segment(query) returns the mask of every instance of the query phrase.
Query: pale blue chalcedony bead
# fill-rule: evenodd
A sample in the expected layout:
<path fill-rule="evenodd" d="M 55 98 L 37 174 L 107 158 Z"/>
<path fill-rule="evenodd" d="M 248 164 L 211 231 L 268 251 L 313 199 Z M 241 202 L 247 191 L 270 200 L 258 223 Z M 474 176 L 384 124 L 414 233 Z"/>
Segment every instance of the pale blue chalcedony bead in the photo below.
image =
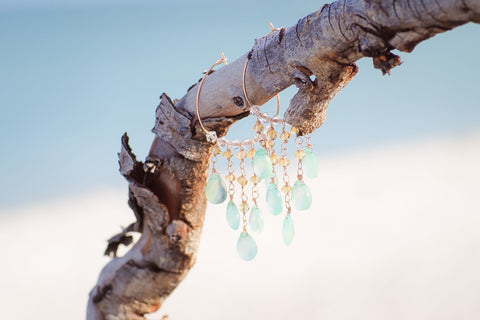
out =
<path fill-rule="evenodd" d="M 238 240 L 237 243 L 237 251 L 239 255 L 242 259 L 246 261 L 250 261 L 255 258 L 255 257 L 257 253 L 257 245 L 254 239 L 245 231 L 243 231 L 240 235 Z"/>
<path fill-rule="evenodd" d="M 294 183 L 291 193 L 293 206 L 298 210 L 307 210 L 311 206 L 312 198 L 309 188 L 306 186 L 302 180 L 299 180 Z"/>
<path fill-rule="evenodd" d="M 219 204 L 224 202 L 227 196 L 227 192 L 225 183 L 221 177 L 216 173 L 212 173 L 209 179 L 208 180 L 206 187 L 206 194 L 207 200 L 211 203 L 215 204 Z"/>
<path fill-rule="evenodd" d="M 252 207 L 249 217 L 249 228 L 252 233 L 256 235 L 260 235 L 264 228 L 264 219 L 261 211 L 256 204 Z"/>
<path fill-rule="evenodd" d="M 304 159 L 302 160 L 303 168 L 307 177 L 310 178 L 314 178 L 318 177 L 318 161 L 316 156 L 310 148 L 305 148 L 304 150 L 305 154 L 306 154 Z"/>
<path fill-rule="evenodd" d="M 283 204 L 281 194 L 277 187 L 278 186 L 274 183 L 270 183 L 267 189 L 266 200 L 269 211 L 274 215 L 278 215 L 282 212 Z"/>
<path fill-rule="evenodd" d="M 283 239 L 284 242 L 287 246 L 290 245 L 293 239 L 295 234 L 295 230 L 293 222 L 293 219 L 291 218 L 291 214 L 287 214 L 286 218 L 284 219 L 282 231 Z"/>
<path fill-rule="evenodd" d="M 228 203 L 226 211 L 226 217 L 228 225 L 234 230 L 238 230 L 240 223 L 240 216 L 239 211 L 235 203 L 231 200 Z"/>
<path fill-rule="evenodd" d="M 267 152 L 263 149 L 259 149 L 255 154 L 253 160 L 253 169 L 255 173 L 259 178 L 263 179 L 274 176 L 273 175 L 273 171 L 272 162 L 270 157 Z"/>

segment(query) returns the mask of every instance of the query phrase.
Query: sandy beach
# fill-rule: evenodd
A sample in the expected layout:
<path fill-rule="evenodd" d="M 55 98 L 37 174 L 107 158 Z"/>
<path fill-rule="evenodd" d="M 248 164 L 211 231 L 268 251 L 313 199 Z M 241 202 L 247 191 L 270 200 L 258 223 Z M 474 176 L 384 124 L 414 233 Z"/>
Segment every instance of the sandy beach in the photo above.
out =
<path fill-rule="evenodd" d="M 209 206 L 197 263 L 185 280 L 151 319 L 157 319 L 167 312 L 172 320 L 203 319 L 301 319 L 346 320 L 449 319 L 477 320 L 480 311 L 480 132 L 458 137 L 440 137 L 320 157 L 320 178 L 307 181 L 315 197 L 312 207 L 308 212 L 294 213 L 296 235 L 291 247 L 285 247 L 281 239 L 282 217 L 273 217 L 265 211 L 265 232 L 257 240 L 259 252 L 255 260 L 249 263 L 242 262 L 234 249 L 238 233 L 230 230 L 225 221 L 225 205 Z M 134 219 L 127 205 L 127 186 L 120 190 L 99 188 L 84 194 L 0 212 L 0 234 L 3 256 L 0 266 L 0 302 L 3 319 L 83 319 L 88 295 L 101 269 L 110 259 L 102 256 L 106 239 Z"/>

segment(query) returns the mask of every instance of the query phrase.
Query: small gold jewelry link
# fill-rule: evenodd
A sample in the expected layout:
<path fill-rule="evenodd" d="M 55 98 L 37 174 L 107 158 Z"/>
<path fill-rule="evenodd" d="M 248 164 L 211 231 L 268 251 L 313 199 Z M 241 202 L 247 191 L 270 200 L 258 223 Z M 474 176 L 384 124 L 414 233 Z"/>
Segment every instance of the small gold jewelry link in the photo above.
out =
<path fill-rule="evenodd" d="M 291 210 L 290 197 L 290 192 L 285 195 L 285 206 L 287 210 L 287 215 L 291 214 Z"/>
<path fill-rule="evenodd" d="M 305 156 L 305 152 L 303 150 L 303 139 L 301 136 L 297 136 L 295 140 L 297 151 L 295 155 L 298 161 L 297 174 L 297 178 L 298 180 L 302 180 L 303 178 L 303 166 L 302 161 Z"/>
<path fill-rule="evenodd" d="M 282 128 L 282 132 L 281 136 L 283 140 L 281 146 L 281 156 L 283 167 L 284 172 L 283 177 L 284 186 L 283 186 L 281 191 L 285 193 L 284 197 L 285 207 L 287 210 L 287 215 L 291 213 L 290 196 L 291 191 L 292 187 L 289 184 L 290 178 L 288 174 L 288 163 L 287 159 L 288 151 L 288 140 L 290 136 L 285 129 L 285 123 Z"/>
<path fill-rule="evenodd" d="M 259 196 L 258 187 L 258 183 L 254 182 L 252 188 L 252 200 L 255 205 L 257 205 L 257 200 Z"/>
<path fill-rule="evenodd" d="M 310 140 L 311 136 L 311 134 L 307 134 L 305 137 L 306 147 L 312 150 L 313 152 L 313 147 Z"/>
<path fill-rule="evenodd" d="M 227 160 L 227 164 L 228 176 L 227 174 L 226 179 L 228 182 L 228 193 L 230 197 L 230 200 L 234 201 L 233 200 L 235 192 L 235 188 L 234 183 L 235 179 L 233 162 L 232 160 L 233 154 L 229 148 L 223 154 L 223 155 Z"/>
<path fill-rule="evenodd" d="M 248 197 L 245 192 L 245 187 L 248 182 L 247 178 L 246 177 L 245 162 L 246 154 L 243 147 L 241 147 L 239 153 L 237 154 L 241 154 L 240 161 L 240 176 L 238 179 L 238 181 L 241 186 L 241 202 L 240 207 L 239 207 L 242 214 L 243 224 L 243 230 L 246 231 L 248 222 L 247 219 L 247 211 L 249 210 L 248 203 Z"/>

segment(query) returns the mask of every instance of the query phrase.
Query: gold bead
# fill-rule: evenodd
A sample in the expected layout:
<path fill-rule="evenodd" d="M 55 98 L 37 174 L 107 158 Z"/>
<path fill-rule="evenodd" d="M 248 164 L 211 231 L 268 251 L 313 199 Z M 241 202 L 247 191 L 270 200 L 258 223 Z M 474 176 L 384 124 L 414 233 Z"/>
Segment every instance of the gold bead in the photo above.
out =
<path fill-rule="evenodd" d="M 292 186 L 288 185 L 284 185 L 281 189 L 282 192 L 284 193 L 288 193 L 292 190 Z"/>
<path fill-rule="evenodd" d="M 256 151 L 253 147 L 252 149 L 249 150 L 247 154 L 248 157 L 253 159 L 255 155 Z"/>
<path fill-rule="evenodd" d="M 225 151 L 222 155 L 223 157 L 227 159 L 231 159 L 233 156 L 233 152 L 230 150 Z"/>
<path fill-rule="evenodd" d="M 261 133 L 264 129 L 264 125 L 259 122 L 257 122 L 254 126 L 254 131 L 257 133 Z"/>
<path fill-rule="evenodd" d="M 284 141 L 289 139 L 290 137 L 290 133 L 289 133 L 285 131 L 281 133 L 280 138 L 281 140 L 285 140 Z"/>
<path fill-rule="evenodd" d="M 230 182 L 235 180 L 236 178 L 234 174 L 233 173 L 229 173 L 231 174 L 228 174 L 225 178 L 226 181 Z"/>
<path fill-rule="evenodd" d="M 271 149 L 275 144 L 275 142 L 273 140 L 269 140 L 268 143 L 268 145 Z"/>
<path fill-rule="evenodd" d="M 239 176 L 237 180 L 240 185 L 245 186 L 248 182 L 248 180 L 244 177 L 246 176 Z"/>
<path fill-rule="evenodd" d="M 259 178 L 259 177 L 255 175 L 251 177 L 251 181 L 253 184 L 257 184 L 261 182 L 261 178 Z"/>
<path fill-rule="evenodd" d="M 237 152 L 236 157 L 238 159 L 245 159 L 247 157 L 247 153 L 243 150 L 239 150 L 241 151 Z"/>
<path fill-rule="evenodd" d="M 249 207 L 247 203 L 246 202 L 242 202 L 238 207 L 241 212 L 244 213 L 248 211 L 249 209 Z"/>
<path fill-rule="evenodd" d="M 275 153 L 273 153 L 271 157 L 271 160 L 273 165 L 277 164 L 279 160 L 279 156 Z"/>
<path fill-rule="evenodd" d="M 280 162 L 278 162 L 280 166 L 286 166 L 290 165 L 290 160 L 288 158 L 284 157 L 283 157 L 278 161 Z"/>
<path fill-rule="evenodd" d="M 272 127 L 270 127 L 267 132 L 267 136 L 271 139 L 275 139 L 278 135 L 277 131 Z"/>
<path fill-rule="evenodd" d="M 292 126 L 290 131 L 293 135 L 297 135 L 299 133 L 299 129 L 295 127 Z"/>
<path fill-rule="evenodd" d="M 301 160 L 299 159 L 304 159 L 306 155 L 304 151 L 302 150 L 298 150 L 295 154 L 295 158 Z"/>

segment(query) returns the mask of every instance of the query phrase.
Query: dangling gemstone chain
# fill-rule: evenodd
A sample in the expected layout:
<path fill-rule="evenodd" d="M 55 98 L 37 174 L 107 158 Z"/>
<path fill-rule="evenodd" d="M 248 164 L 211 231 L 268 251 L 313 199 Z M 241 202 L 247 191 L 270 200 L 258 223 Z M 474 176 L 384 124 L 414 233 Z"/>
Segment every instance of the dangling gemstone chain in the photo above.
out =
<path fill-rule="evenodd" d="M 272 118 L 266 113 L 261 113 L 258 107 L 251 104 L 246 93 L 245 82 L 245 75 L 248 65 L 248 58 L 243 72 L 244 96 L 251 113 L 257 118 L 253 128 L 256 136 L 252 139 L 246 139 L 240 142 L 236 140 L 230 141 L 224 137 L 217 138 L 216 132 L 207 130 L 203 125 L 199 113 L 200 92 L 206 77 L 215 66 L 227 62 L 222 53 L 222 59 L 218 60 L 205 74 L 200 83 L 197 93 L 197 115 L 200 123 L 206 134 L 207 140 L 214 143 L 211 149 L 212 155 L 212 172 L 207 182 L 206 190 L 207 200 L 215 204 L 223 203 L 229 197 L 226 213 L 227 224 L 234 230 L 238 230 L 241 222 L 242 228 L 237 243 L 237 251 L 242 259 L 248 261 L 254 259 L 257 253 L 257 244 L 249 232 L 257 236 L 263 231 L 264 223 L 262 212 L 257 202 L 259 197 L 258 186 L 262 179 L 269 180 L 266 193 L 266 201 L 268 210 L 275 216 L 281 214 L 284 206 L 286 210 L 282 231 L 284 244 L 290 245 L 293 240 L 295 233 L 292 216 L 292 203 L 294 208 L 298 210 L 306 210 L 310 207 L 312 198 L 310 191 L 303 181 L 303 162 L 313 174 L 307 177 L 318 175 L 318 165 L 310 141 L 310 135 L 306 139 L 306 147 L 304 152 L 303 139 L 295 127 L 291 127 L 290 132 L 286 130 L 287 125 L 286 121 L 279 117 L 280 102 L 277 94 L 277 112 Z M 291 162 L 288 158 L 288 143 L 292 134 L 296 136 L 295 141 L 297 149 L 295 156 L 297 160 L 297 181 L 291 187 L 288 172 L 288 167 Z M 216 171 L 217 157 L 220 153 L 227 161 L 228 172 L 225 176 L 228 187 Z M 282 167 L 283 172 L 281 192 L 278 187 L 275 166 Z M 279 125 L 283 126 L 280 136 L 280 156 L 276 153 L 275 148 L 278 133 L 275 127 Z M 245 165 L 245 158 L 251 158 L 253 174 L 248 180 Z M 233 163 L 234 153 L 237 149 L 236 157 L 239 161 L 240 170 L 238 179 L 235 175 L 235 168 Z M 235 180 L 240 186 L 240 201 L 238 207 L 235 202 Z M 251 200 L 247 195 L 246 189 L 250 179 L 251 185 Z M 256 144 L 260 145 L 258 149 L 254 148 Z M 222 154 L 222 148 L 226 149 Z M 249 205 L 251 201 L 251 210 Z"/>

